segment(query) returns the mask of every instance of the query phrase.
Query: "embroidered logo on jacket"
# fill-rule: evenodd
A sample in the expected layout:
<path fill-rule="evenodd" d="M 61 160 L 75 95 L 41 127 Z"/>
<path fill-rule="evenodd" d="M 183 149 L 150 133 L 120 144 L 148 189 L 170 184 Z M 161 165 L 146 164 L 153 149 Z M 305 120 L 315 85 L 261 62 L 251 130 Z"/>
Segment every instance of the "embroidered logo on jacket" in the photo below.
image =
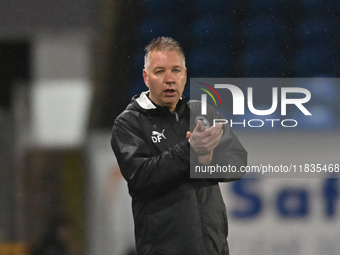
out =
<path fill-rule="evenodd" d="M 166 139 L 165 135 L 164 134 L 165 129 L 163 129 L 162 132 L 163 133 L 161 133 L 157 131 L 152 131 L 152 136 L 151 136 L 153 143 L 161 142 L 159 141 L 163 138 Z"/>

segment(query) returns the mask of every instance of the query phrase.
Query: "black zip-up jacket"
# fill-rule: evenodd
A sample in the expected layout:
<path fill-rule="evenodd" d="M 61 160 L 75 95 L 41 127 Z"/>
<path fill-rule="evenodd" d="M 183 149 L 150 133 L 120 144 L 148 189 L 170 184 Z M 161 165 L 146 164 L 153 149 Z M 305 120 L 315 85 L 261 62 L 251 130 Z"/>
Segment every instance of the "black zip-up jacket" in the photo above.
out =
<path fill-rule="evenodd" d="M 229 255 L 227 240 L 228 230 L 226 209 L 221 194 L 218 181 L 232 181 L 236 178 L 212 179 L 190 179 L 190 145 L 186 137 L 186 133 L 190 128 L 190 121 L 196 121 L 193 117 L 199 113 L 200 104 L 181 99 L 177 105 L 175 113 L 171 113 L 168 108 L 154 105 L 149 99 L 146 92 L 134 97 L 126 109 L 115 121 L 113 128 L 111 144 L 122 173 L 128 184 L 130 194 L 132 198 L 132 207 L 135 225 L 136 248 L 138 255 Z M 214 151 L 212 162 L 218 160 L 220 164 L 240 166 L 246 165 L 247 153 L 233 132 L 228 125 L 223 125 L 224 132 L 219 144 Z M 208 108 L 208 114 L 211 124 L 214 117 L 222 118 L 212 108 Z M 196 123 L 192 123 L 193 128 Z"/>

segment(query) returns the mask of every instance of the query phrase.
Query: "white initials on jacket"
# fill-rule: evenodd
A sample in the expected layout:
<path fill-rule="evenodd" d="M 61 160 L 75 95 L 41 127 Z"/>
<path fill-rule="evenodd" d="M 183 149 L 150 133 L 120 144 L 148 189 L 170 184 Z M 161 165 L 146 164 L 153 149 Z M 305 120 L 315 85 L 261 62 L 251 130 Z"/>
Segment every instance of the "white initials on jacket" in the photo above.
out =
<path fill-rule="evenodd" d="M 152 131 L 152 136 L 151 136 L 153 143 L 154 143 L 161 142 L 159 141 L 163 138 L 166 139 L 166 137 L 164 135 L 165 128 L 164 130 L 163 128 L 162 133 L 156 131 Z"/>

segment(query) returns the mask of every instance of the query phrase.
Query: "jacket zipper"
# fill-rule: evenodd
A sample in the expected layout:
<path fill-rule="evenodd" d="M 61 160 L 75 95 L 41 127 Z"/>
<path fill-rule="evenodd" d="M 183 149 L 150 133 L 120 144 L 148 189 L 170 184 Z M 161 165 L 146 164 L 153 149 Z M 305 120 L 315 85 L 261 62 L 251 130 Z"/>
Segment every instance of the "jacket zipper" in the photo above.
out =
<path fill-rule="evenodd" d="M 177 112 L 174 112 L 177 123 L 179 120 L 179 118 Z"/>

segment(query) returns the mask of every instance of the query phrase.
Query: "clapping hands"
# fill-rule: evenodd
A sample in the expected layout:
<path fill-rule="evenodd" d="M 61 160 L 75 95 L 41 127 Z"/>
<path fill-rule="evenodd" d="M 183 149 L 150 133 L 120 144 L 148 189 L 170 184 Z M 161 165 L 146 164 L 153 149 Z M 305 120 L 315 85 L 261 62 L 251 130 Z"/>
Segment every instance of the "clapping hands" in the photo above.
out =
<path fill-rule="evenodd" d="M 189 141 L 190 144 L 197 154 L 199 162 L 204 165 L 208 165 L 211 161 L 213 155 L 213 151 L 218 144 L 221 138 L 223 133 L 222 124 L 210 127 L 207 129 L 205 129 L 202 122 L 199 120 L 196 126 L 192 133 L 188 131 L 186 137 Z"/>

